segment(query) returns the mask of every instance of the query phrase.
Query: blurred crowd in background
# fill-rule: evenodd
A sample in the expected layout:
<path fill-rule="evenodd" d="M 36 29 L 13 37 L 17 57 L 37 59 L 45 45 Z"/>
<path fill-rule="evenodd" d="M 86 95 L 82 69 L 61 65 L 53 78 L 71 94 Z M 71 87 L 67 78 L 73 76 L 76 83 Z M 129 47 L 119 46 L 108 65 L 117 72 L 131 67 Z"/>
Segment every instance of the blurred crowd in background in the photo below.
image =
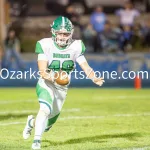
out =
<path fill-rule="evenodd" d="M 13 61 L 14 61 L 16 65 L 17 63 L 18 68 L 22 69 L 20 70 L 24 70 L 26 69 L 25 64 L 23 61 L 23 60 L 20 55 L 21 49 L 21 44 L 19 39 L 16 35 L 16 33 L 14 29 L 9 29 L 7 35 L 7 36 L 2 45 L 1 47 L 0 45 L 0 68 L 5 68 L 10 69 L 10 67 Z"/>
<path fill-rule="evenodd" d="M 141 13 L 138 9 L 136 9 L 131 1 L 126 1 L 123 7 L 116 9 L 113 15 L 120 19 L 119 24 L 112 22 L 108 19 L 108 15 L 105 11 L 101 5 L 96 5 L 92 11 L 88 15 L 89 19 L 89 23 L 81 23 L 80 21 L 83 16 L 81 9 L 76 9 L 76 6 L 72 5 L 68 5 L 64 10 L 62 10 L 64 16 L 70 19 L 74 25 L 74 33 L 73 38 L 78 39 L 82 39 L 85 44 L 87 49 L 87 53 L 93 53 L 97 52 L 106 54 L 107 53 L 124 53 L 131 52 L 136 49 L 140 49 L 141 51 L 146 48 L 149 52 L 150 44 L 150 19 L 143 22 L 138 22 L 138 18 L 140 17 Z M 0 60 L 5 68 L 9 68 L 9 64 L 12 59 L 15 60 L 20 68 L 24 69 L 24 64 L 20 56 L 21 44 L 19 38 L 17 37 L 15 29 L 10 27 L 8 30 L 7 36 L 3 43 L 0 47 L 1 51 L 0 52 Z M 27 7 L 27 3 L 22 6 L 23 11 L 19 11 L 19 5 L 15 5 L 12 11 L 11 10 L 12 15 L 24 17 L 25 11 Z M 25 0 L 20 2 L 25 3 Z M 61 5 L 60 7 L 58 7 L 61 11 Z M 4 51 L 2 53 L 2 46 Z M 11 4 L 11 2 L 13 1 L 9 0 Z"/>
<path fill-rule="evenodd" d="M 122 52 L 124 53 L 132 50 L 138 44 L 142 47 L 149 47 L 150 45 L 150 20 L 145 20 L 147 21 L 141 23 L 136 21 L 140 16 L 140 12 L 134 8 L 133 3 L 129 1 L 125 3 L 124 8 L 117 9 L 114 15 L 119 18 L 120 22 L 119 24 L 112 24 L 112 22 L 107 18 L 107 14 L 103 11 L 103 7 L 99 5 L 95 7 L 94 11 L 90 16 L 90 22 L 87 24 L 81 25 L 79 21 L 81 16 L 75 13 L 74 12 L 74 8 L 71 6 L 68 7 L 65 16 L 69 18 L 73 23 L 75 27 L 75 31 L 74 38 L 78 39 L 82 38 L 85 43 L 88 52 L 97 52 L 108 53 L 113 51 L 118 52 Z"/>

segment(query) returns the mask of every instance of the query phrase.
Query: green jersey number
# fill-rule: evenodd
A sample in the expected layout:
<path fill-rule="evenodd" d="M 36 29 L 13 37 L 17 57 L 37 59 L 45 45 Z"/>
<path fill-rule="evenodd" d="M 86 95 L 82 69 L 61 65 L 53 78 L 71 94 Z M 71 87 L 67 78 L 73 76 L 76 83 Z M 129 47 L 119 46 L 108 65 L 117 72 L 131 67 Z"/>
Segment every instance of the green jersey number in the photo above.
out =
<path fill-rule="evenodd" d="M 62 63 L 62 68 L 61 68 L 60 67 L 60 61 L 58 60 L 53 60 L 51 64 L 50 64 L 48 68 L 51 69 L 53 69 L 55 71 L 59 71 L 60 69 L 62 69 L 62 70 L 67 72 L 68 73 L 73 70 L 74 66 L 74 62 L 71 60 L 67 60 Z"/>
<path fill-rule="evenodd" d="M 53 60 L 51 64 L 50 64 L 48 68 L 51 69 L 53 69 L 55 71 L 59 71 L 60 69 L 60 61 L 56 60 Z"/>

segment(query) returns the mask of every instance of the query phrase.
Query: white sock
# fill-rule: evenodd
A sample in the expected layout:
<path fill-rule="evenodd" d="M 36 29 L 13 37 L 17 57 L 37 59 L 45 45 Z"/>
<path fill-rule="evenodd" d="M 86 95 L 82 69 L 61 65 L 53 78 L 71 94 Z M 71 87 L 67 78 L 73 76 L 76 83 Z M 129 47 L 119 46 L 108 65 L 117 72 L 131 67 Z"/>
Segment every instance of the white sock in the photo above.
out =
<path fill-rule="evenodd" d="M 44 111 L 40 110 L 38 113 L 37 118 L 36 116 L 35 127 L 35 133 L 34 140 L 41 140 L 41 135 L 42 137 L 43 130 L 45 130 L 45 127 L 47 122 L 48 116 Z"/>
<path fill-rule="evenodd" d="M 47 125 L 48 117 L 44 123 L 43 128 L 43 132 L 44 132 L 47 126 Z"/>

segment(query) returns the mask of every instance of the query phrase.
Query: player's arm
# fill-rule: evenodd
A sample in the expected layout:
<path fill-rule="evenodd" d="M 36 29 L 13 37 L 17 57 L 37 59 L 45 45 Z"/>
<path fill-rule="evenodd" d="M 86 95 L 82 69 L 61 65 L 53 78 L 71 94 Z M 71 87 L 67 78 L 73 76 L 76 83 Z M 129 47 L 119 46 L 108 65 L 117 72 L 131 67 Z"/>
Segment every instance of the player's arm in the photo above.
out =
<path fill-rule="evenodd" d="M 76 61 L 80 66 L 85 73 L 88 78 L 90 79 L 96 84 L 100 86 L 102 86 L 103 82 L 104 84 L 104 79 L 102 78 L 97 78 L 94 71 L 89 65 L 86 59 L 83 54 L 84 54 L 84 53 L 86 49 L 84 44 L 81 40 L 81 50 L 77 55 Z"/>
<path fill-rule="evenodd" d="M 45 55 L 41 45 L 38 41 L 36 44 L 36 46 L 35 53 L 38 54 L 38 65 L 39 73 L 40 77 L 46 80 L 48 80 L 52 82 L 53 82 L 53 77 L 49 74 L 51 73 L 46 72 L 49 70 L 47 70 L 48 66 L 48 60 L 46 55 Z"/>
<path fill-rule="evenodd" d="M 48 61 L 44 60 L 38 60 L 38 66 L 41 79 L 42 78 L 46 80 L 48 80 L 52 82 L 54 82 L 53 78 L 51 74 L 47 72 L 48 70 L 47 71 Z M 38 57 L 42 57 L 40 55 L 42 54 L 39 54 Z"/>
<path fill-rule="evenodd" d="M 82 55 L 83 56 L 79 56 L 77 59 L 77 61 L 80 66 L 85 73 L 88 78 L 90 79 L 96 84 L 100 86 L 102 86 L 104 82 L 105 82 L 103 78 L 97 78 L 94 71 L 89 65 L 84 56 Z"/>

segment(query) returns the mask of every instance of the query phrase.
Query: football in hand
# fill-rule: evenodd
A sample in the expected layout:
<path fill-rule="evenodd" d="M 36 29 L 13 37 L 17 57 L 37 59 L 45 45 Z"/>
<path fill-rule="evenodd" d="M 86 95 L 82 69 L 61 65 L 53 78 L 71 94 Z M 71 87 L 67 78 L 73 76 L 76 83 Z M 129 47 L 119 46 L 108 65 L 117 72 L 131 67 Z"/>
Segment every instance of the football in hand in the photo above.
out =
<path fill-rule="evenodd" d="M 69 78 L 67 72 L 63 71 L 58 71 L 60 72 L 56 72 L 54 76 L 54 79 L 57 84 L 62 85 L 67 85 L 69 82 Z"/>

